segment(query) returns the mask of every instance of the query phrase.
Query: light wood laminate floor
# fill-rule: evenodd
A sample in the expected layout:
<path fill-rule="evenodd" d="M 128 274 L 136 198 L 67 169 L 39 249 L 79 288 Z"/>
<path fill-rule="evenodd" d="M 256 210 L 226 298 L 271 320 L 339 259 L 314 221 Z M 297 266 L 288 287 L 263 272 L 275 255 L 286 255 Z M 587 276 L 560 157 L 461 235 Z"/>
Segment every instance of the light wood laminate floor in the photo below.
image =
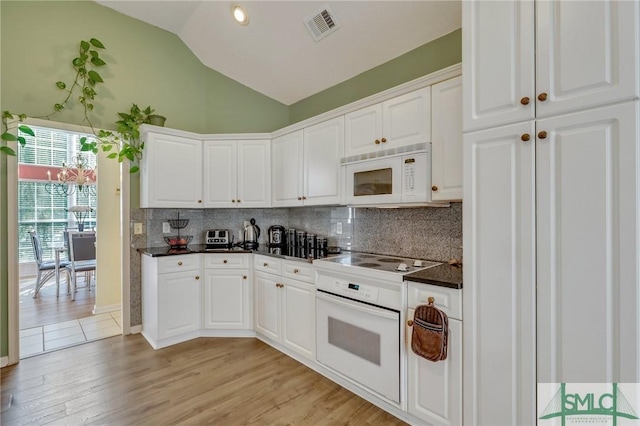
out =
<path fill-rule="evenodd" d="M 26 359 L 17 365 L 1 369 L 1 423 L 8 425 L 43 424 L 100 425 L 199 425 L 204 424 L 229 425 L 403 425 L 401 421 L 255 338 L 202 338 L 154 351 L 140 335 L 114 337 Z"/>
<path fill-rule="evenodd" d="M 83 318 L 91 316 L 95 301 L 95 289 L 78 288 L 75 301 L 71 301 L 71 296 L 66 294 L 67 288 L 65 274 L 61 274 L 60 297 L 56 297 L 56 285 L 53 279 L 47 282 L 41 289 L 37 297 L 33 298 L 35 278 L 21 279 L 19 300 L 20 330 L 56 323 Z M 78 282 L 79 287 L 85 285 L 84 279 L 80 273 Z"/>

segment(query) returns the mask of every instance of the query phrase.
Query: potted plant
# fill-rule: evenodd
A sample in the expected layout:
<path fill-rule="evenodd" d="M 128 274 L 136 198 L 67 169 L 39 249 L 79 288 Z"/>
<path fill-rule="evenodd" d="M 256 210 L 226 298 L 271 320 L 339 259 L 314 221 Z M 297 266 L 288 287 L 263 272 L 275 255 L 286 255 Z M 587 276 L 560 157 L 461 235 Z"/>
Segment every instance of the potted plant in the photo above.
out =
<path fill-rule="evenodd" d="M 166 117 L 160 115 L 152 114 L 148 116 L 148 124 L 159 126 L 163 127 L 166 120 Z"/>

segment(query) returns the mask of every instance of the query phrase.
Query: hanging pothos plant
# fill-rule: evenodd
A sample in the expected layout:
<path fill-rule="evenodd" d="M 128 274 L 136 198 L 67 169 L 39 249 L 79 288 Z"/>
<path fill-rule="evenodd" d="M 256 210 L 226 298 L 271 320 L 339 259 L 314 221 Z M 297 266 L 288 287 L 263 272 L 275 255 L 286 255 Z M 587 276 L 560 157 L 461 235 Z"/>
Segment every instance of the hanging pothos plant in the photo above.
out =
<path fill-rule="evenodd" d="M 50 114 L 40 117 L 49 120 L 67 108 L 71 100 L 76 99 L 83 106 L 83 119 L 91 129 L 96 139 L 80 138 L 81 151 L 91 151 L 96 155 L 100 149 L 104 152 L 114 151 L 107 155 L 107 158 L 117 159 L 120 163 L 126 159 L 134 163 L 130 169 L 131 174 L 136 172 L 140 169 L 135 164 L 142 156 L 144 143 L 140 138 L 139 126 L 148 121 L 148 117 L 155 111 L 150 107 L 141 109 L 134 103 L 128 112 L 118 112 L 120 119 L 115 122 L 117 128 L 115 132 L 104 130 L 96 130 L 90 117 L 97 94 L 96 87 L 104 81 L 98 70 L 107 64 L 100 55 L 100 51 L 106 48 L 98 39 L 92 38 L 88 41 L 80 40 L 78 56 L 71 61 L 75 75 L 72 83 L 68 85 L 62 81 L 55 82 L 57 88 L 66 93 L 64 99 L 59 103 L 55 103 Z M 34 131 L 22 122 L 27 118 L 26 114 L 16 114 L 9 111 L 2 111 L 2 128 L 0 152 L 7 155 L 15 156 L 16 152 L 9 146 L 9 142 L 17 142 L 23 147 L 26 143 L 26 139 L 19 132 L 35 137 Z M 18 131 L 14 128 L 9 126 L 16 126 Z"/>

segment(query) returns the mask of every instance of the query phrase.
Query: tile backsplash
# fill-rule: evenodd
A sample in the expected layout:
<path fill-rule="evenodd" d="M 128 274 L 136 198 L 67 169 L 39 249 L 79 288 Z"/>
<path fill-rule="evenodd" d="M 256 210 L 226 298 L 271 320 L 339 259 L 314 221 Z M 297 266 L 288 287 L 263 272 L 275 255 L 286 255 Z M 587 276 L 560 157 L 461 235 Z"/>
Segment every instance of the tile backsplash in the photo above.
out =
<path fill-rule="evenodd" d="M 310 207 L 255 209 L 133 209 L 131 213 L 132 222 L 143 222 L 144 235 L 132 235 L 131 243 L 134 248 L 167 246 L 162 236 L 178 234 L 173 228 L 170 234 L 162 234 L 162 224 L 171 219 L 189 219 L 188 227 L 180 230 L 180 235 L 193 235 L 192 244 L 204 244 L 206 230 L 215 228 L 230 229 L 236 242 L 242 240 L 243 221 L 254 218 L 262 231 L 259 240 L 262 245 L 267 243 L 267 228 L 275 224 L 303 230 L 327 237 L 330 246 L 339 246 L 345 249 L 439 261 L 462 258 L 462 203 L 451 203 L 451 207 L 432 207 L 389 209 L 338 207 Z M 141 325 L 140 278 L 140 254 L 131 250 L 131 325 Z"/>

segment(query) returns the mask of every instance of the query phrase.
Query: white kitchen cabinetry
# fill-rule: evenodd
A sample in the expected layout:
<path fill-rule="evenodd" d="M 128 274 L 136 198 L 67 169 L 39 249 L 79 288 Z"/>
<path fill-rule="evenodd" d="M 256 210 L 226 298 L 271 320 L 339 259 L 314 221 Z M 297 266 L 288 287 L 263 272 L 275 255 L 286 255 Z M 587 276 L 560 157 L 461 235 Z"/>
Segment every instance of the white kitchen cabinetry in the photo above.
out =
<path fill-rule="evenodd" d="M 288 261 L 266 256 L 254 255 L 254 267 L 255 273 L 254 286 L 255 330 L 272 341 L 311 360 L 315 360 L 315 270 L 312 266 L 296 261 Z M 286 276 L 294 276 L 299 279 L 291 279 Z"/>
<path fill-rule="evenodd" d="M 180 256 L 154 257 L 142 256 L 142 283 L 143 329 L 142 334 L 155 350 L 160 348 L 188 340 L 198 336 L 201 325 L 201 264 L 199 255 L 184 255 Z"/>
<path fill-rule="evenodd" d="M 640 285 L 638 276 L 640 231 L 639 166 L 640 139 L 638 134 L 639 110 L 637 101 L 537 121 L 536 147 L 537 231 L 538 382 L 634 383 L 640 381 L 640 324 L 637 319 L 640 311 Z"/>
<path fill-rule="evenodd" d="M 431 87 L 426 87 L 345 115 L 345 157 L 364 154 L 381 150 L 428 142 L 431 142 Z"/>
<path fill-rule="evenodd" d="M 465 89 L 464 106 L 464 130 L 470 131 L 578 110 L 636 98 L 639 94 L 638 61 L 640 46 L 638 33 L 640 6 L 636 1 L 514 1 L 475 1 L 463 2 L 463 76 Z"/>
<path fill-rule="evenodd" d="M 276 138 L 272 140 L 272 207 L 299 206 L 303 205 L 302 197 L 303 189 L 303 166 L 302 162 L 303 154 L 303 131 L 301 130 Z"/>
<path fill-rule="evenodd" d="M 432 175 L 431 179 L 432 187 L 432 201 L 461 200 L 462 196 L 463 171 L 462 166 L 462 77 L 457 77 L 432 86 Z"/>
<path fill-rule="evenodd" d="M 464 287 L 464 421 L 465 425 L 504 425 L 508 424 L 529 425 L 536 424 L 536 357 L 535 206 L 535 130 L 533 121 L 466 134 L 464 135 L 464 201 L 463 205 Z"/>
<path fill-rule="evenodd" d="M 203 328 L 208 329 L 240 329 L 247 330 L 252 328 L 251 321 L 252 316 L 251 301 L 251 277 L 249 267 L 250 254 L 204 254 L 204 289 Z"/>
<path fill-rule="evenodd" d="M 340 169 L 340 160 L 343 155 L 344 145 L 344 117 L 339 117 L 306 128 L 302 130 L 272 140 L 272 150 L 273 198 L 272 203 L 273 207 L 340 204 L 342 184 Z"/>
<path fill-rule="evenodd" d="M 271 190 L 270 156 L 271 150 L 269 140 L 243 140 L 221 141 L 204 141 L 204 207 L 213 208 L 238 207 L 253 208 L 270 206 Z"/>
<path fill-rule="evenodd" d="M 145 208 L 201 208 L 203 188 L 202 181 L 202 141 L 179 136 L 146 131 L 142 136 L 146 144 L 140 166 L 140 207 Z"/>
<path fill-rule="evenodd" d="M 406 335 L 408 358 L 407 362 L 408 408 L 409 413 L 433 425 L 462 425 L 462 290 L 417 283 L 408 282 L 408 302 Z M 415 308 L 420 305 L 428 304 L 429 297 L 433 297 L 435 306 L 443 311 L 448 317 L 449 330 L 447 356 L 446 360 L 435 362 L 430 361 L 415 354 L 411 348 L 412 326 Z"/>

